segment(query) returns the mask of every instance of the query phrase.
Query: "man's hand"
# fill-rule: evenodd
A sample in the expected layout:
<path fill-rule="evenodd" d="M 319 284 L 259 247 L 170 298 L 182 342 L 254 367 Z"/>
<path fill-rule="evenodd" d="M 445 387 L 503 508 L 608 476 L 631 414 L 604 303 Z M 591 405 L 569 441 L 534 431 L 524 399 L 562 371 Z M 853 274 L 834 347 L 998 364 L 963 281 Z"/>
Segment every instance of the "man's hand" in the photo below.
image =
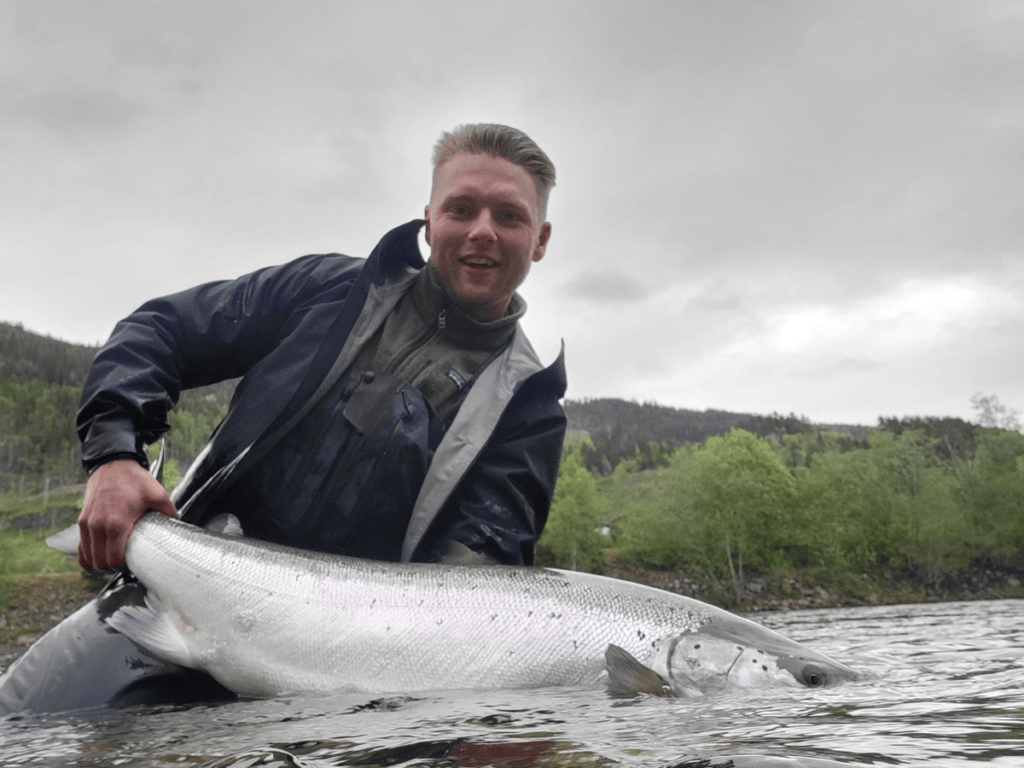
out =
<path fill-rule="evenodd" d="M 134 459 L 114 459 L 98 467 L 89 478 L 84 502 L 78 521 L 80 533 L 79 563 L 86 570 L 116 569 L 124 565 L 127 540 L 135 524 L 149 508 L 172 517 L 177 517 L 177 512 L 168 494 L 156 479 Z"/>

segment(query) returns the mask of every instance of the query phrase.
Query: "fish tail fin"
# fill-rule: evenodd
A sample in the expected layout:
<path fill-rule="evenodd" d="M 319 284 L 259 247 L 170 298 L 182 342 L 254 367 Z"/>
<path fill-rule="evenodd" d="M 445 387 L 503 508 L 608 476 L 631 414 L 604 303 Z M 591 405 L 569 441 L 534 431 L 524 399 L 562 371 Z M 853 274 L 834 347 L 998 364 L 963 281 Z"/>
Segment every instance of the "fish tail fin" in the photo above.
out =
<path fill-rule="evenodd" d="M 173 614 L 165 609 L 157 598 L 151 593 L 147 593 L 144 605 L 126 605 L 115 610 L 106 620 L 108 625 L 163 660 L 188 667 L 195 667 L 191 651 Z"/>
<path fill-rule="evenodd" d="M 45 540 L 46 544 L 52 548 L 72 558 L 77 559 L 80 534 L 78 523 L 76 522 L 64 529 L 48 536 Z"/>

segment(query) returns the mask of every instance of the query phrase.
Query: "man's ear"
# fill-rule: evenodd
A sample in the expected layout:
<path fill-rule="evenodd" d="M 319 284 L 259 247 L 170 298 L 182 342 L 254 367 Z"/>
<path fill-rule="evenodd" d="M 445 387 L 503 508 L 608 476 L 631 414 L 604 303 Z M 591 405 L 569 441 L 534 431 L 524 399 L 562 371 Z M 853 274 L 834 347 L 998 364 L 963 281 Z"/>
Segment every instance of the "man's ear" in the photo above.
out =
<path fill-rule="evenodd" d="M 430 243 L 431 235 L 430 212 L 430 206 L 429 204 L 425 206 L 424 214 L 425 224 L 424 236 L 428 244 Z"/>
<path fill-rule="evenodd" d="M 538 262 L 544 257 L 546 250 L 546 246 L 549 240 L 551 233 L 551 224 L 548 222 L 544 222 L 541 227 L 538 244 L 532 257 L 532 262 Z"/>

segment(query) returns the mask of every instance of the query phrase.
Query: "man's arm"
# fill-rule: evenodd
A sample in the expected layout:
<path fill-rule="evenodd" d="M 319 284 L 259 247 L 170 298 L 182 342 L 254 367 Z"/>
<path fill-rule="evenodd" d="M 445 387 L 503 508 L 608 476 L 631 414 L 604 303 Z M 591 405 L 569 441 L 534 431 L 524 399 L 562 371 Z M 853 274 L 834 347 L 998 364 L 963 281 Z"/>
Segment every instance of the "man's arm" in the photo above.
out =
<path fill-rule="evenodd" d="M 175 405 L 182 390 L 241 376 L 285 338 L 288 320 L 303 300 L 315 297 L 322 259 L 309 256 L 279 267 L 263 269 L 237 279 L 206 284 L 176 294 L 148 301 L 116 326 L 110 338 L 97 355 L 84 386 L 78 418 L 78 431 L 83 447 L 83 462 L 89 470 L 117 455 L 134 456 L 141 465 L 146 466 L 145 447 L 168 430 L 167 413 Z"/>
<path fill-rule="evenodd" d="M 80 561 L 85 569 L 118 567 L 124 563 L 124 550 L 130 530 L 148 507 L 172 516 L 177 513 L 164 489 L 146 472 L 145 446 L 168 430 L 167 413 L 176 403 L 181 390 L 243 375 L 287 336 L 290 318 L 307 303 L 316 301 L 320 293 L 345 278 L 333 258 L 306 257 L 282 266 L 264 269 L 235 280 L 208 284 L 148 302 L 116 326 L 110 339 L 98 354 L 84 386 L 77 427 L 83 448 L 83 463 L 92 473 L 79 522 L 81 536 Z"/>

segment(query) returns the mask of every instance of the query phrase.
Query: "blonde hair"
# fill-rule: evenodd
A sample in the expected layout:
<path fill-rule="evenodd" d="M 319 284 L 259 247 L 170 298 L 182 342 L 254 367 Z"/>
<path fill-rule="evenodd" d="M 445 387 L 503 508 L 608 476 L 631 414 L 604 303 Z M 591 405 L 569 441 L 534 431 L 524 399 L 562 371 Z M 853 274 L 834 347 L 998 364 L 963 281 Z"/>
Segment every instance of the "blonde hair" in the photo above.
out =
<path fill-rule="evenodd" d="M 481 123 L 460 125 L 450 132 L 444 132 L 435 144 L 433 156 L 433 173 L 435 182 L 439 168 L 459 154 L 485 154 L 504 159 L 523 168 L 534 180 L 542 219 L 546 219 L 547 204 L 551 189 L 555 186 L 555 168 L 550 159 L 530 137 L 517 129 L 505 125 Z"/>

